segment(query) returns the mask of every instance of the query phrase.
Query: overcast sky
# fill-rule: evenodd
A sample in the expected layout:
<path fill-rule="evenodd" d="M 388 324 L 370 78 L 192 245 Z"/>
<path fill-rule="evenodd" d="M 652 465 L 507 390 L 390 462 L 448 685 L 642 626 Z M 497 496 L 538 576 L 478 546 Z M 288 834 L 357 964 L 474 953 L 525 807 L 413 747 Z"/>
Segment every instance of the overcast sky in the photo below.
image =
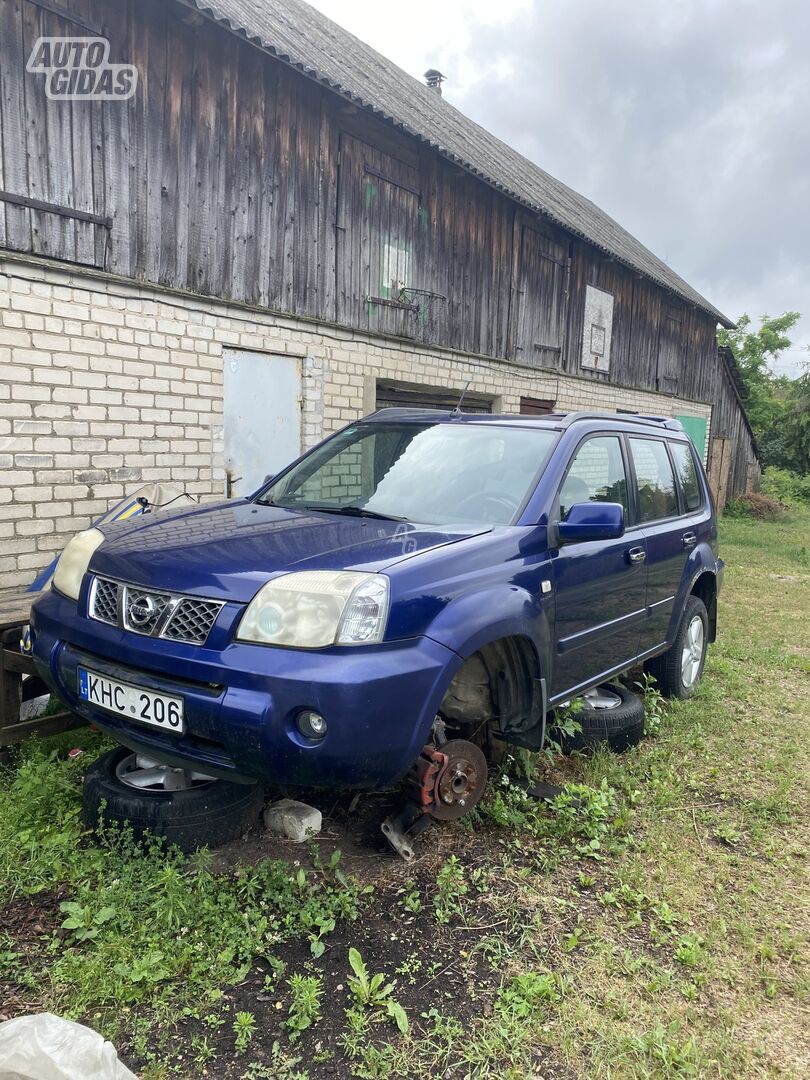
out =
<path fill-rule="evenodd" d="M 448 76 L 443 90 L 449 101 L 567 184 L 596 202 L 730 317 L 799 310 L 804 316 L 794 333 L 796 350 L 786 355 L 780 370 L 798 373 L 810 337 L 810 4 L 805 0 L 409 0 L 405 4 L 375 0 L 314 0 L 314 5 L 416 77 L 435 66 Z"/>

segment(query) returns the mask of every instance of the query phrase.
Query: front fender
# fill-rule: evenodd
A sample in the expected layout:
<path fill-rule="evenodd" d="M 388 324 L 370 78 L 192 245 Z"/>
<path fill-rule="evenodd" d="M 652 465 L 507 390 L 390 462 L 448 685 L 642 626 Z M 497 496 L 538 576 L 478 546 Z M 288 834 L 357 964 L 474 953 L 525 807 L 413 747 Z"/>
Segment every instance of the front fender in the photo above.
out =
<path fill-rule="evenodd" d="M 541 749 L 544 737 L 547 700 L 547 680 L 543 676 L 548 670 L 551 643 L 550 614 L 544 602 L 519 585 L 491 587 L 451 602 L 428 628 L 428 636 L 452 650 L 459 658 L 459 663 L 448 667 L 444 694 L 464 661 L 487 646 L 503 643 L 502 648 L 484 654 L 499 718 L 500 738 L 535 751 Z"/>
<path fill-rule="evenodd" d="M 519 636 L 528 638 L 534 646 L 543 672 L 548 672 L 551 637 L 551 614 L 546 601 L 534 596 L 525 588 L 515 585 L 495 586 L 460 597 L 446 605 L 425 631 L 426 635 L 466 659 L 486 645 L 506 637 Z"/>

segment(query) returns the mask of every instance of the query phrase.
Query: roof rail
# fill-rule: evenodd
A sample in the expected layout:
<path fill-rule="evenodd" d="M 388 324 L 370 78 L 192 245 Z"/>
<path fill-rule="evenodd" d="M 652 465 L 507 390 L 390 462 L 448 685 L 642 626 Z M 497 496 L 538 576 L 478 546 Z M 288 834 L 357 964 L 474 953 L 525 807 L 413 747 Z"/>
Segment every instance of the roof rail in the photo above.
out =
<path fill-rule="evenodd" d="M 674 418 L 623 413 L 611 413 L 603 411 L 578 411 L 564 414 L 560 425 L 565 429 L 574 423 L 582 420 L 609 419 L 623 423 L 636 424 L 646 426 L 659 426 L 668 430 L 683 431 L 683 426 L 680 421 Z"/>
<path fill-rule="evenodd" d="M 363 420 L 390 419 L 426 416 L 447 417 L 453 414 L 450 406 L 445 410 L 440 410 L 427 407 L 409 406 L 387 406 L 378 409 L 364 417 Z"/>

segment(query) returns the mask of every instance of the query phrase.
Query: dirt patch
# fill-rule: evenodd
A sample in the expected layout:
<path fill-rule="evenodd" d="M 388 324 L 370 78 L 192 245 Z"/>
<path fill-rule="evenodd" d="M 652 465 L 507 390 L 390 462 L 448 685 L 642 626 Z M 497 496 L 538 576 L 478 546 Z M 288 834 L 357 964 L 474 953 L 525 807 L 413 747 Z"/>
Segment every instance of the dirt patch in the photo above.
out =
<path fill-rule="evenodd" d="M 44 1001 L 31 986 L 27 975 L 39 966 L 38 960 L 45 942 L 50 940 L 62 921 L 59 904 L 62 897 L 54 892 L 31 897 L 17 898 L 0 910 L 0 927 L 14 945 L 7 952 L 0 938 L 0 1022 L 19 1016 L 42 1011 Z"/>

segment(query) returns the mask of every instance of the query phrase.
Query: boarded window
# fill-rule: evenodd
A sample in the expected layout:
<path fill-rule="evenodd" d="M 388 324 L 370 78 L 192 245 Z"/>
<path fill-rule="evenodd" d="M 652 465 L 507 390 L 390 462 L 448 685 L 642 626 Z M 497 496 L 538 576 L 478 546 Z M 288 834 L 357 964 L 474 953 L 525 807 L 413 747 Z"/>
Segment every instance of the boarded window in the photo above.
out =
<path fill-rule="evenodd" d="M 673 394 L 677 392 L 680 372 L 684 356 L 684 330 L 680 312 L 671 308 L 663 313 L 659 341 L 657 371 L 657 388 L 660 392 Z"/>
<path fill-rule="evenodd" d="M 377 409 L 394 407 L 405 408 L 424 408 L 442 411 L 449 411 L 456 407 L 461 397 L 463 386 L 456 389 L 429 388 L 385 381 L 377 383 L 376 405 Z M 462 411 L 466 413 L 492 413 L 492 400 L 479 394 L 467 392 L 464 396 Z"/>
<path fill-rule="evenodd" d="M 550 399 L 540 399 L 529 397 L 521 397 L 519 411 L 521 415 L 546 415 L 554 412 L 555 402 Z"/>
<path fill-rule="evenodd" d="M 26 71 L 26 62 L 39 38 L 90 35 L 87 23 L 78 24 L 36 3 L 0 3 L 0 79 L 2 94 L 2 116 L 0 132 L 0 247 L 103 268 L 109 226 L 104 215 L 104 179 L 101 153 L 102 141 L 102 103 L 84 100 L 49 99 L 46 94 L 46 74 Z"/>
<path fill-rule="evenodd" d="M 564 246 L 534 229 L 524 226 L 521 233 L 520 272 L 517 302 L 517 317 L 515 327 L 515 359 L 522 363 L 535 366 L 552 367 L 560 366 L 563 341 L 566 304 L 567 251 Z"/>
<path fill-rule="evenodd" d="M 339 246 L 338 261 L 338 320 L 377 332 L 418 338 L 424 309 L 418 290 L 420 279 L 418 251 L 422 221 L 418 172 L 414 166 L 388 155 L 344 133 L 341 137 L 338 206 Z"/>

